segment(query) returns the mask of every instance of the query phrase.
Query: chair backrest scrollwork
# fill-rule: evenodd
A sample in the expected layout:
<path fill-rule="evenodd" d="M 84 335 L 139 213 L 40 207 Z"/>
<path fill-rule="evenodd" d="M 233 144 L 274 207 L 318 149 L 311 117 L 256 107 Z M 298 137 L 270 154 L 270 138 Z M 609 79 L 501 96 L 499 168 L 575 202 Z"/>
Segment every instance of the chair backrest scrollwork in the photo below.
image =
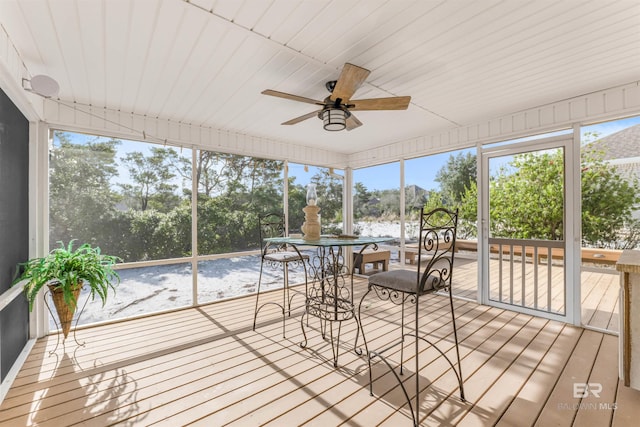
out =
<path fill-rule="evenodd" d="M 286 237 L 286 232 L 284 219 L 284 215 L 280 213 L 269 213 L 260 217 L 259 221 L 260 243 L 263 249 L 263 254 L 269 251 L 285 250 L 287 245 L 282 245 L 280 248 L 273 245 L 266 245 L 264 239 L 278 237 Z"/>
<path fill-rule="evenodd" d="M 439 208 L 426 212 L 422 208 L 420 218 L 420 236 L 418 252 L 418 286 L 417 293 L 420 294 L 434 290 L 447 289 L 451 287 L 458 217 L 458 210 L 453 211 L 443 208 Z M 427 261 L 424 268 L 421 268 L 423 260 Z"/>

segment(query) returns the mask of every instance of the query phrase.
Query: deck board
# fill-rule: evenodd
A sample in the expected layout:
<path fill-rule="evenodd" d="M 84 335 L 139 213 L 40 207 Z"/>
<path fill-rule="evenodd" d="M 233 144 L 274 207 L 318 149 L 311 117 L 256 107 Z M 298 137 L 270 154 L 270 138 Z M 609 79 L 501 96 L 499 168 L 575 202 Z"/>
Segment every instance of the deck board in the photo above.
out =
<path fill-rule="evenodd" d="M 620 427 L 635 426 L 640 418 L 640 391 L 625 387 L 622 380 L 619 380 L 615 399 L 616 409 L 613 414 L 612 427 Z"/>
<path fill-rule="evenodd" d="M 462 426 L 467 425 L 493 425 L 508 406 L 514 401 L 514 390 L 519 390 L 523 387 L 542 359 L 546 351 L 551 345 L 562 328 L 559 324 L 538 319 L 535 323 L 540 323 L 540 328 L 536 334 L 535 338 L 528 343 L 518 344 L 516 348 L 520 350 L 517 357 L 507 360 L 502 360 L 501 363 L 510 363 L 498 372 L 499 376 L 488 389 L 486 385 L 481 385 L 482 397 L 476 401 L 468 413 L 458 424 Z M 496 409 L 490 412 L 486 411 L 487 406 Z M 526 327 L 526 332 L 534 332 Z"/>
<path fill-rule="evenodd" d="M 591 374 L 588 379 L 588 384 L 596 384 L 597 397 L 592 393 L 581 400 L 580 405 L 586 410 L 578 411 L 573 422 L 578 425 L 586 425 L 590 424 L 599 425 L 606 425 L 611 424 L 613 415 L 615 397 L 618 385 L 618 360 L 615 353 L 609 352 L 598 351 L 594 365 Z M 600 346 L 604 348 L 617 346 L 618 342 L 616 338 L 610 335 L 604 335 Z"/>
<path fill-rule="evenodd" d="M 581 333 L 580 329 L 550 321 L 549 327 L 559 327 L 560 331 L 550 346 L 546 348 L 542 359 L 535 365 L 534 370 L 525 383 L 520 389 L 514 391 L 514 395 L 510 405 L 500 416 L 496 425 L 517 427 L 531 425 L 535 423 L 549 395 L 555 386 L 558 376 L 572 353 Z"/>
<path fill-rule="evenodd" d="M 580 398 L 574 397 L 574 384 L 579 383 L 587 383 L 602 343 L 604 334 L 584 329 L 576 346 L 559 377 L 554 389 L 549 396 L 535 425 L 539 426 L 560 425 L 572 425 L 579 408 Z"/>
<path fill-rule="evenodd" d="M 87 344 L 78 348 L 71 339 L 52 356 L 48 354 L 55 344 L 55 337 L 45 337 L 37 342 L 0 407 L 0 426 L 133 425 L 227 425 L 242 426 L 323 425 L 409 425 L 411 417 L 395 378 L 378 358 L 373 364 L 374 396 L 369 396 L 367 360 L 352 351 L 357 328 L 355 320 L 343 323 L 338 369 L 333 369 L 330 345 L 320 337 L 318 319 L 311 319 L 307 329 L 308 347 L 302 350 L 299 306 L 286 321 L 287 339 L 282 338 L 281 312 L 272 305 L 260 312 L 256 331 L 252 330 L 255 297 L 250 296 L 141 318 L 77 330 L 78 340 Z M 625 425 L 640 418 L 640 393 L 622 386 L 617 379 L 617 337 L 463 300 L 455 300 L 456 314 L 467 403 L 460 401 L 457 380 L 447 363 L 430 346 L 420 345 L 421 425 L 550 425 L 556 423 L 563 425 Z M 363 325 L 370 349 L 383 347 L 398 338 L 399 307 L 367 297 L 363 306 Z M 421 329 L 429 328 L 431 339 L 450 356 L 454 356 L 447 297 L 432 296 L 421 303 Z M 606 403 L 618 406 L 604 409 L 596 414 L 584 409 L 558 410 L 558 404 L 576 402 L 572 397 L 573 383 L 578 381 L 603 383 L 602 399 L 582 399 L 584 405 Z M 402 379 L 413 396 L 415 372 L 411 341 L 405 346 L 406 372 Z M 399 347 L 385 354 L 393 366 L 399 362 Z M 356 302 L 366 289 L 365 280 L 356 281 Z M 265 299 L 280 300 L 280 291 L 265 293 Z M 470 281 L 474 273 L 475 264 L 468 263 L 468 272 Z"/>
<path fill-rule="evenodd" d="M 500 327 L 495 333 L 485 339 L 475 348 L 463 357 L 462 366 L 464 377 L 466 403 L 461 403 L 456 399 L 443 399 L 436 404 L 432 404 L 427 412 L 425 421 L 441 423 L 448 423 L 450 419 L 456 420 L 465 415 L 482 396 L 487 387 L 491 384 L 502 369 L 501 353 L 510 349 L 509 343 L 523 333 L 527 334 L 527 329 L 523 329 L 533 318 L 523 315 L 517 315 L 508 321 L 497 323 Z M 451 394 L 456 390 L 455 378 L 449 376 L 435 382 L 435 386 Z"/>

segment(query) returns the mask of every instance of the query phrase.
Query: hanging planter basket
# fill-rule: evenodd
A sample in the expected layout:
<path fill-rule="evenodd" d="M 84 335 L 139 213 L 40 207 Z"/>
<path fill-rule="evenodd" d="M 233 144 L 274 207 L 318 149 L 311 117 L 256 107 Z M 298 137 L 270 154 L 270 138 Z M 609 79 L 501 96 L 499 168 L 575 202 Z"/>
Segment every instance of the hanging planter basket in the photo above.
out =
<path fill-rule="evenodd" d="M 66 302 L 64 298 L 64 292 L 54 283 L 48 285 L 58 317 L 65 340 L 66 339 L 70 330 L 74 314 L 76 310 L 78 298 L 82 288 L 82 283 L 78 284 L 72 291 L 75 303 L 71 305 Z"/>
<path fill-rule="evenodd" d="M 19 265 L 20 275 L 13 281 L 13 285 L 20 283 L 24 285 L 24 291 L 29 303 L 29 311 L 33 310 L 34 304 L 42 296 L 41 291 L 44 286 L 48 286 L 65 340 L 71 328 L 72 321 L 77 321 L 79 314 L 77 310 L 78 298 L 82 289 L 86 288 L 87 294 L 84 304 L 98 296 L 104 307 L 110 288 L 115 292 L 115 287 L 121 279 L 115 270 L 115 264 L 122 259 L 115 256 L 101 254 L 100 247 L 92 247 L 88 242 L 74 248 L 75 240 L 71 240 L 67 245 L 59 241 L 59 247 L 52 249 L 45 257 L 33 258 Z M 52 313 L 52 318 L 56 318 L 48 298 L 44 300 L 46 306 Z M 57 334 L 58 340 L 61 334 Z"/>

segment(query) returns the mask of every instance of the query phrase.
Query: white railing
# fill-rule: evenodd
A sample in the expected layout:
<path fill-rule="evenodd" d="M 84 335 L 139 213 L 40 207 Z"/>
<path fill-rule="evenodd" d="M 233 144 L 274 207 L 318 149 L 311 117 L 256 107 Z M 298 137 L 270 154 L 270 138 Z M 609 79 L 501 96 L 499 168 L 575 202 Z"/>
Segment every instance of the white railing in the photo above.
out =
<path fill-rule="evenodd" d="M 22 293 L 23 287 L 25 283 L 23 281 L 11 287 L 0 295 L 0 311 L 10 304 L 10 303 Z"/>
<path fill-rule="evenodd" d="M 565 314 L 566 306 L 566 297 L 563 274 L 557 274 L 558 268 L 565 269 L 565 241 L 552 241 L 546 240 L 524 239 L 489 238 L 490 264 L 490 289 L 489 296 L 491 300 L 541 311 L 558 314 Z"/>

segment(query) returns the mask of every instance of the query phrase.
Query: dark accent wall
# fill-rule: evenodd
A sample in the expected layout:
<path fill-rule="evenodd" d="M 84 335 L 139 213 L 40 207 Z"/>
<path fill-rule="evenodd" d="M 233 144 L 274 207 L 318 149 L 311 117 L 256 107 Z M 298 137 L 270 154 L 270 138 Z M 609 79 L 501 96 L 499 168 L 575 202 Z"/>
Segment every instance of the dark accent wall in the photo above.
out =
<path fill-rule="evenodd" d="M 15 273 L 17 263 L 26 261 L 28 254 L 29 232 L 28 192 L 29 164 L 29 122 L 1 89 L 0 91 L 0 295 L 9 289 Z M 29 313 L 26 298 L 22 295 L 0 311 L 0 381 L 3 381 L 28 340 Z"/>

